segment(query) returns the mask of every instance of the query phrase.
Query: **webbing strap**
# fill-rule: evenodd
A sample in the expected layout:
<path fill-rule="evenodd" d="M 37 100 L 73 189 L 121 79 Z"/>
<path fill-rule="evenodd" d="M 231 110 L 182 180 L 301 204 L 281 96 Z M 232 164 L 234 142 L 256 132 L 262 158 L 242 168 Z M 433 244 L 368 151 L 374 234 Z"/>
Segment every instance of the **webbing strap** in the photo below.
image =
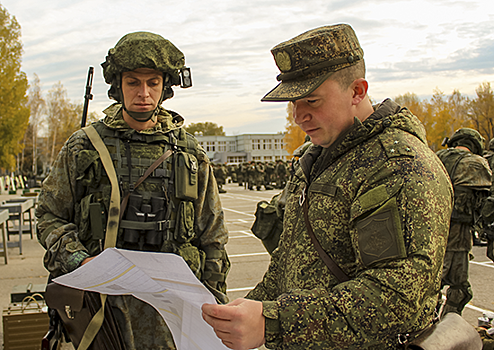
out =
<path fill-rule="evenodd" d="M 104 248 L 115 247 L 118 233 L 118 225 L 120 209 L 120 195 L 117 177 L 111 158 L 109 151 L 98 133 L 92 125 L 89 126 L 82 129 L 86 134 L 100 156 L 104 168 L 109 178 L 111 185 L 111 191 L 110 204 L 106 231 L 105 244 Z"/>
<path fill-rule="evenodd" d="M 97 334 L 101 327 L 104 320 L 104 313 L 107 296 L 106 294 L 100 294 L 101 302 L 101 307 L 91 320 L 86 329 L 77 350 L 86 350 L 90 346 Z"/>
<path fill-rule="evenodd" d="M 104 249 L 112 247 L 115 247 L 118 233 L 118 225 L 120 206 L 120 195 L 117 177 L 109 151 L 95 128 L 91 125 L 82 129 L 86 134 L 100 156 L 101 161 L 111 183 L 111 191 L 110 202 L 107 225 Z M 104 319 L 104 312 L 107 295 L 100 293 L 101 303 L 101 307 L 93 317 L 85 331 L 77 350 L 86 350 L 91 344 L 102 326 Z"/>

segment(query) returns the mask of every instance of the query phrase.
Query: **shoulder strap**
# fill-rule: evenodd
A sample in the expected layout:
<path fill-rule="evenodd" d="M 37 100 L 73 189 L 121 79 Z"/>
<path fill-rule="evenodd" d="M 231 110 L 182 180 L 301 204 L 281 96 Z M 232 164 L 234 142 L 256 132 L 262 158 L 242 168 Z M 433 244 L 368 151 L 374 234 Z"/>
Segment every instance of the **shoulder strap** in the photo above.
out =
<path fill-rule="evenodd" d="M 110 205 L 107 224 L 105 242 L 104 248 L 115 247 L 117 238 L 120 208 L 120 195 L 118 182 L 115 170 L 108 150 L 106 146 L 95 128 L 91 125 L 90 125 L 82 129 L 86 134 L 100 156 L 103 165 L 111 183 L 111 190 Z"/>
<path fill-rule="evenodd" d="M 308 213 L 308 201 L 305 195 L 305 188 L 304 190 L 303 197 L 300 199 L 304 202 L 301 205 L 303 209 L 304 218 L 306 223 L 307 229 L 312 242 L 316 249 L 320 257 L 329 269 L 337 278 L 341 283 L 350 280 L 349 276 L 345 274 L 339 266 L 324 250 L 315 236 L 311 225 L 309 220 Z"/>

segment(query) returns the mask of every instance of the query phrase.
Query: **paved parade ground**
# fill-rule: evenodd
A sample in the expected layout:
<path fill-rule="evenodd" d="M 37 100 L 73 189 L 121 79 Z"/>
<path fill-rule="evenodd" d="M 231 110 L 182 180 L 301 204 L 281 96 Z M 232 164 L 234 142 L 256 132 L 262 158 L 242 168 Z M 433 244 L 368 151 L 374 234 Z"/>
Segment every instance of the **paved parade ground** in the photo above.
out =
<path fill-rule="evenodd" d="M 256 205 L 261 200 L 269 201 L 279 190 L 250 191 L 236 184 L 228 184 L 223 187 L 228 191 L 220 195 L 229 232 L 229 241 L 227 249 L 232 266 L 228 278 L 228 295 L 231 300 L 242 297 L 260 281 L 269 264 L 270 257 L 259 240 L 250 231 L 253 222 Z M 0 257 L 0 305 L 4 308 L 9 305 L 11 290 L 16 285 L 41 284 L 46 283 L 48 275 L 42 264 L 43 248 L 37 243 L 36 239 L 31 239 L 28 234 L 23 234 L 23 254 L 19 255 L 19 248 L 9 248 L 9 261 L 6 266 Z M 482 316 L 482 312 L 494 310 L 494 299 L 493 295 L 494 285 L 494 265 L 485 255 L 485 247 L 473 247 L 474 258 L 470 264 L 470 279 L 474 295 L 472 300 L 465 309 L 463 315 L 468 322 L 476 326 L 478 317 Z M 0 201 L 10 198 L 10 196 L 0 196 Z M 0 326 L 0 336 L 3 341 L 3 328 Z"/>

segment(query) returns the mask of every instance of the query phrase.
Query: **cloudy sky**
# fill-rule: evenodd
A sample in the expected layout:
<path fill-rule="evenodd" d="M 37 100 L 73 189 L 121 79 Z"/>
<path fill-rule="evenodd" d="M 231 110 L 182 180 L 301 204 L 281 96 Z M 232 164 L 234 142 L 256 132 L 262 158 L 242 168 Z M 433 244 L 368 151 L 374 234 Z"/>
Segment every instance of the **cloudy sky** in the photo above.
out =
<path fill-rule="evenodd" d="M 356 31 L 364 51 L 370 85 L 369 95 L 376 101 L 410 92 L 416 93 L 420 98 L 429 98 L 436 88 L 450 95 L 455 88 L 465 95 L 475 97 L 475 89 L 483 82 L 494 82 L 494 0 L 394 0 L 345 1 L 341 0 L 185 0 L 179 1 L 117 0 L 0 0 L 2 4 L 21 24 L 24 49 L 22 69 L 32 81 L 34 72 L 39 76 L 45 93 L 59 80 L 65 86 L 72 102 L 82 104 L 88 67 L 95 66 L 94 96 L 89 109 L 98 113 L 110 103 L 106 94 L 108 88 L 103 79 L 100 65 L 109 50 L 126 33 L 140 30 L 155 32 L 170 40 L 186 55 L 186 65 L 191 66 L 194 86 L 189 89 L 175 88 L 175 98 L 164 102 L 164 107 L 179 112 L 188 122 L 211 121 L 223 126 L 228 135 L 248 133 L 275 133 L 285 130 L 286 103 L 261 103 L 260 98 L 276 85 L 277 69 L 270 53 L 272 47 L 309 29 L 328 24 L 350 23 Z"/>

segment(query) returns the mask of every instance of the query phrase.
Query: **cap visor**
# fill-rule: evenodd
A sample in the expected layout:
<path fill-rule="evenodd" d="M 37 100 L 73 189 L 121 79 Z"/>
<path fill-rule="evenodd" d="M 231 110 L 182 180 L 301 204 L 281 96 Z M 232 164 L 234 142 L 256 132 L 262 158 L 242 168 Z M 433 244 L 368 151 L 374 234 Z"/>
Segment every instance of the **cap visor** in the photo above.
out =
<path fill-rule="evenodd" d="M 300 99 L 306 97 L 319 87 L 326 79 L 335 72 L 329 72 L 327 73 L 313 78 L 309 78 L 304 80 L 292 80 L 280 83 L 272 90 L 265 95 L 261 100 L 262 102 L 271 101 L 277 102 L 288 101 L 292 101 Z"/>

